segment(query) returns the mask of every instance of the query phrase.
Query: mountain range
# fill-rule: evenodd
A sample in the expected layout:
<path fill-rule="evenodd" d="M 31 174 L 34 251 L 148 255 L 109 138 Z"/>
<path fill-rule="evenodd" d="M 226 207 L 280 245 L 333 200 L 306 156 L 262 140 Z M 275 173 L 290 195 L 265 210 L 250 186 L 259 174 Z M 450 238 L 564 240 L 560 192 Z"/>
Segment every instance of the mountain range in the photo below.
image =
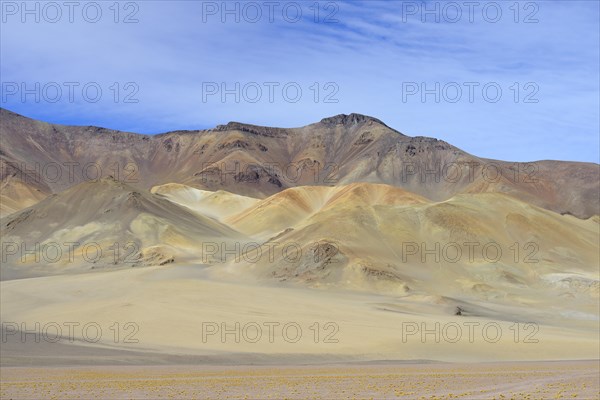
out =
<path fill-rule="evenodd" d="M 267 319 L 270 302 L 259 293 L 279 293 L 280 299 L 324 299 L 350 315 L 352 307 L 344 301 L 350 292 L 367 317 L 385 324 L 379 312 L 410 316 L 468 316 L 475 319 L 538 323 L 549 327 L 548 347 L 570 339 L 553 330 L 566 323 L 586 341 L 597 333 L 600 286 L 600 165 L 591 163 L 546 160 L 521 163 L 480 158 L 435 138 L 406 136 L 373 117 L 356 114 L 334 116 L 301 128 L 272 128 L 233 122 L 206 130 L 144 135 L 93 127 L 55 125 L 33 120 L 2 108 L 0 128 L 2 270 L 4 314 L 37 320 L 43 315 L 63 315 L 66 308 L 82 315 L 107 316 L 108 304 L 125 298 L 137 311 L 130 316 L 152 323 L 154 309 L 161 309 L 166 321 L 192 307 L 186 299 L 208 302 L 199 308 L 214 315 L 230 315 L 234 304 L 246 304 Z M 390 343 L 368 344 L 360 334 L 352 344 L 372 346 L 364 352 L 381 352 Z M 91 288 L 109 284 L 112 298 Z M 208 297 L 198 300 L 199 278 Z M 222 285 L 233 285 L 235 293 L 219 292 Z M 160 348 L 160 336 L 146 338 Z M 114 290 L 135 290 L 135 297 Z M 199 344 L 182 339 L 190 350 Z"/>

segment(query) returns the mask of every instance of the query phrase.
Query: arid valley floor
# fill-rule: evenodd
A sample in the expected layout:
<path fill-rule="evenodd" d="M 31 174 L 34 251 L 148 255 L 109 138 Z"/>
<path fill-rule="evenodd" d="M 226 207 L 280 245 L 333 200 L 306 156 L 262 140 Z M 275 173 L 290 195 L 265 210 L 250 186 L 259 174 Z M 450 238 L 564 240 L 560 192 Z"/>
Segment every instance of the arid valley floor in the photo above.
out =
<path fill-rule="evenodd" d="M 549 362 L 470 364 L 395 364 L 303 366 L 256 366 L 218 367 L 200 366 L 103 367 L 55 368 L 51 369 L 21 368 L 4 369 L 2 380 L 2 399 L 35 398 L 65 399 L 70 398 L 95 398 L 120 399 L 143 398 L 169 399 L 178 398 L 224 399 L 482 399 L 598 399 L 598 362 L 576 362 Z"/>
<path fill-rule="evenodd" d="M 243 399 L 318 398 L 499 399 L 596 398 L 599 394 L 599 361 L 567 361 L 571 359 L 589 359 L 599 352 L 595 322 L 566 325 L 548 318 L 534 331 L 518 324 L 519 338 L 515 337 L 515 323 L 501 319 L 448 315 L 436 311 L 434 307 L 387 295 L 226 282 L 209 280 L 194 267 L 168 266 L 18 280 L 2 282 L 2 300 L 4 321 L 23 320 L 31 330 L 36 322 L 49 327 L 37 343 L 35 335 L 10 334 L 2 345 L 2 399 L 73 398 L 230 398 Z M 241 322 L 239 335 L 206 334 L 206 322 L 225 323 L 232 332 L 236 322 Z M 74 328 L 74 343 L 67 336 L 55 342 L 53 324 L 61 325 L 65 336 L 69 320 L 82 323 Z M 92 329 L 82 341 L 82 324 L 97 323 L 103 335 L 95 344 L 96 332 Z M 295 330 L 288 330 L 286 338 L 281 327 L 287 323 L 296 324 L 303 332 L 298 339 Z M 119 340 L 115 340 L 114 321 L 121 321 Z M 261 327 L 262 337 L 255 343 L 256 333 L 253 323 Z M 278 323 L 270 340 L 267 323 Z M 498 338 L 496 328 L 483 332 L 483 326 L 498 325 L 501 334 Z M 134 321 L 136 329 L 123 329 L 125 321 Z M 320 337 L 315 338 L 315 322 L 319 322 Z M 533 313 L 529 317 L 540 322 L 540 315 Z M 323 328 L 331 322 L 337 329 Z M 469 323 L 474 329 L 469 337 Z M 457 325 L 462 333 L 457 337 Z"/>

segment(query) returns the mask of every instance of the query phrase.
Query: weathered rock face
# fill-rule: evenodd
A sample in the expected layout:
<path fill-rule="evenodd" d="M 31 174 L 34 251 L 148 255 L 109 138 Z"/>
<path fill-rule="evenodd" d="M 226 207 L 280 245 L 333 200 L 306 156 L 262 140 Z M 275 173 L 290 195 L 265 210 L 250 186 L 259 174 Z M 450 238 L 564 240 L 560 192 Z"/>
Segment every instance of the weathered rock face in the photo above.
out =
<path fill-rule="evenodd" d="M 408 137 L 390 128 L 375 118 L 359 114 L 341 114 L 301 128 L 270 128 L 234 122 L 204 131 L 178 131 L 152 136 L 121 132 L 102 128 L 53 125 L 30 119 L 0 108 L 0 126 L 2 137 L 0 151 L 2 216 L 34 204 L 50 194 L 60 192 L 76 184 L 109 176 L 144 190 L 165 183 L 181 183 L 208 190 L 224 190 L 234 193 L 262 198 L 288 188 L 305 185 L 320 185 L 329 186 L 359 182 L 387 183 L 438 201 L 447 199 L 460 193 L 502 192 L 553 211 L 585 218 L 599 214 L 600 165 L 591 163 L 548 161 L 525 163 L 513 163 L 477 158 L 441 140 L 423 137 Z"/>
<path fill-rule="evenodd" d="M 362 123 L 367 122 L 373 122 L 387 127 L 383 122 L 375 118 L 368 116 L 360 114 L 354 113 L 349 114 L 351 115 L 341 114 L 323 119 L 319 122 L 323 125 L 330 127 L 337 125 L 342 125 L 348 127 Z"/>

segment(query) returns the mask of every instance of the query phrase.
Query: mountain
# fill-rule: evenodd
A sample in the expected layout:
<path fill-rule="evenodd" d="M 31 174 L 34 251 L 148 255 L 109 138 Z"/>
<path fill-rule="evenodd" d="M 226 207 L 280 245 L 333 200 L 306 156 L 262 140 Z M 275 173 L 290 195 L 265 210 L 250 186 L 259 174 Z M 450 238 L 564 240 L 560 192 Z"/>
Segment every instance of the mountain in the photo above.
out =
<path fill-rule="evenodd" d="M 600 214 L 600 165 L 591 163 L 552 161 L 539 161 L 528 163 L 515 163 L 479 158 L 438 139 L 406 136 L 374 118 L 358 114 L 338 115 L 301 128 L 271 128 L 233 122 L 209 130 L 195 131 L 176 131 L 152 136 L 117 131 L 95 127 L 67 126 L 43 123 L 0 109 L 2 140 L 0 151 L 1 183 L 3 188 L 1 213 L 6 215 L 33 204 L 49 194 L 57 193 L 79 183 L 110 176 L 144 190 L 160 185 L 177 183 L 208 191 L 222 190 L 235 194 L 257 198 L 264 198 L 289 188 L 300 186 L 334 186 L 359 182 L 383 183 L 404 189 L 434 201 L 443 201 L 461 193 L 503 193 L 546 209 L 584 219 Z"/>
<path fill-rule="evenodd" d="M 80 183 L 58 194 L 53 194 L 29 208 L 0 219 L 0 235 L 2 239 L 2 280 L 35 276 L 83 272 L 95 269 L 167 264 L 180 261 L 200 259 L 202 242 L 221 242 L 230 243 L 245 239 L 243 235 L 212 218 L 194 213 L 190 210 L 146 191 L 142 191 L 109 177 L 100 180 Z"/>
<path fill-rule="evenodd" d="M 356 114 L 334 116 L 304 127 L 290 129 L 253 126 L 234 122 L 209 130 L 148 136 L 96 128 L 51 125 L 2 110 L 2 209 L 5 215 L 0 221 L 3 249 L 2 279 L 89 271 L 95 269 L 179 263 L 213 266 L 206 271 L 222 277 L 295 282 L 311 286 L 331 286 L 373 291 L 416 292 L 434 295 L 442 290 L 490 299 L 527 288 L 521 296 L 534 296 L 529 290 L 556 284 L 549 276 L 559 276 L 559 286 L 567 284 L 572 295 L 579 292 L 598 297 L 598 287 L 593 268 L 598 265 L 599 220 L 598 213 L 600 176 L 597 164 L 550 161 L 520 164 L 478 158 L 437 139 L 405 136 L 374 118 Z M 501 254 L 492 263 L 487 256 L 490 246 Z M 478 253 L 467 258 L 473 244 L 479 245 Z M 52 250 L 62 252 L 54 263 Z M 44 255 L 40 261 L 31 252 Z M 446 171 L 438 174 L 435 165 Z"/>
<path fill-rule="evenodd" d="M 448 296 L 486 300 L 518 296 L 523 301 L 540 300 L 540 294 L 545 292 L 548 300 L 565 291 L 581 301 L 582 295 L 591 304 L 599 298 L 597 271 L 600 260 L 598 249 L 600 222 L 597 218 L 582 220 L 569 215 L 561 215 L 498 193 L 462 194 L 442 202 L 434 202 L 392 186 L 379 184 L 356 183 L 344 186 L 319 188 L 310 187 L 291 188 L 270 197 L 226 219 L 230 226 L 252 237 L 263 240 L 260 253 L 250 254 L 245 260 L 229 263 L 229 268 L 214 269 L 225 275 L 247 276 L 248 272 L 264 280 L 292 281 L 317 287 L 335 286 L 380 292 L 395 291 L 404 294 L 415 292 L 433 295 L 444 293 Z"/>
<path fill-rule="evenodd" d="M 585 358 L 598 349 L 600 237 L 599 164 L 555 161 L 515 163 L 479 158 L 438 139 L 406 136 L 372 117 L 356 114 L 334 116 L 301 128 L 269 128 L 233 122 L 208 130 L 165 133 L 151 136 L 92 127 L 52 125 L 0 110 L 0 241 L 2 314 L 5 321 L 22 321 L 28 325 L 92 320 L 109 328 L 117 321 L 139 323 L 139 345 L 158 354 L 180 354 L 240 360 L 293 354 L 322 362 L 340 361 L 339 356 L 351 356 L 353 360 L 422 359 L 445 360 L 568 359 Z M 297 323 L 304 329 L 305 343 L 288 343 L 279 327 L 278 346 L 265 337 L 261 343 L 199 340 L 207 320 L 221 327 L 244 326 L 241 336 L 250 323 Z M 480 336 L 479 345 L 466 339 L 466 323 L 477 324 L 479 333 L 492 323 L 504 331 L 498 344 Z M 429 332 L 437 325 L 444 336 L 449 326 L 463 326 L 463 341 L 423 341 L 424 323 Z M 317 343 L 312 334 L 314 326 L 324 336 L 339 328 L 339 343 Z M 407 346 L 401 339 L 406 324 L 422 329 Z M 527 328 L 535 328 L 535 344 L 529 345 L 512 335 L 530 336 Z M 109 336 L 97 345 L 131 347 Z M 29 362 L 27 349 L 14 350 Z"/>

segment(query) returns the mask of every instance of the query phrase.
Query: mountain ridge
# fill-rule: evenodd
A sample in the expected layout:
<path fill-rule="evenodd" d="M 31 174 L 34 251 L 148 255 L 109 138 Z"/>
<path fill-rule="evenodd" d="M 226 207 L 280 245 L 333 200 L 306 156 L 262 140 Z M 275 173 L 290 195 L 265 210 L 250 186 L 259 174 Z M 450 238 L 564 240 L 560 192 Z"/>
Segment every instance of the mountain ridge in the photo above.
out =
<path fill-rule="evenodd" d="M 311 185 L 337 185 L 361 182 L 390 184 L 436 201 L 444 200 L 463 192 L 502 192 L 559 213 L 569 213 L 583 219 L 600 214 L 599 185 L 600 165 L 592 163 L 561 161 L 542 161 L 520 163 L 480 158 L 439 139 L 421 136 L 409 137 L 389 127 L 376 118 L 356 113 L 336 115 L 299 128 L 276 128 L 233 122 L 207 130 L 166 132 L 156 135 L 146 135 L 89 126 L 67 126 L 36 121 L 3 108 L 0 109 L 2 141 L 0 145 L 0 178 L 4 194 L 0 195 L 0 211 L 3 216 L 31 205 L 41 197 L 64 190 L 80 182 L 112 175 L 144 190 L 168 183 L 179 183 L 210 191 L 223 190 L 240 195 L 263 198 L 291 187 Z"/>

